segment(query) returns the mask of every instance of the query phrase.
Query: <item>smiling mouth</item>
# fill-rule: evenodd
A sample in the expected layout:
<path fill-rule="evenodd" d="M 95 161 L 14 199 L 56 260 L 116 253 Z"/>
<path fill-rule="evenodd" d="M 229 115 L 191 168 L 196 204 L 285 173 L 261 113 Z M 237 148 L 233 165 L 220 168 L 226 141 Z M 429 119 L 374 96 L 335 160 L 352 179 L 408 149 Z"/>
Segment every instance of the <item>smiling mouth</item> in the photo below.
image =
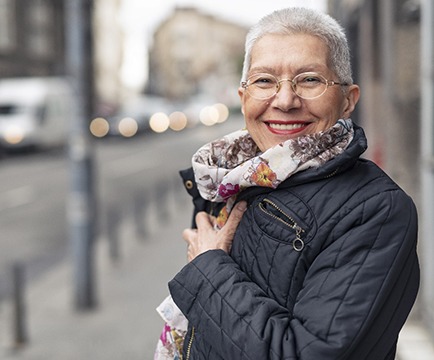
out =
<path fill-rule="evenodd" d="M 309 124 L 307 123 L 300 123 L 292 124 L 274 123 L 267 123 L 268 126 L 273 129 L 278 130 L 285 131 L 289 131 L 303 128 L 307 126 Z"/>
<path fill-rule="evenodd" d="M 266 124 L 270 130 L 277 133 L 286 132 L 298 132 L 306 128 L 311 123 L 307 122 L 288 123 L 276 122 L 267 122 Z"/>

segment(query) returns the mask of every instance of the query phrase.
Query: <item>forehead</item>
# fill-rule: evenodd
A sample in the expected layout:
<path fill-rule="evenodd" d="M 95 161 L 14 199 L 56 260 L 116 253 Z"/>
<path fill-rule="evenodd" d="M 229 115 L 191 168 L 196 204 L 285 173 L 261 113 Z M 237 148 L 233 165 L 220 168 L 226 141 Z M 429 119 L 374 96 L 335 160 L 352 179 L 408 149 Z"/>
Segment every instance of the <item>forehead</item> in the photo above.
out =
<path fill-rule="evenodd" d="M 255 72 L 258 70 L 264 71 L 268 69 L 276 73 L 306 71 L 314 71 L 329 72 L 329 49 L 323 40 L 315 36 L 300 33 L 288 35 L 276 34 L 268 34 L 256 41 L 252 49 L 250 72 Z"/>

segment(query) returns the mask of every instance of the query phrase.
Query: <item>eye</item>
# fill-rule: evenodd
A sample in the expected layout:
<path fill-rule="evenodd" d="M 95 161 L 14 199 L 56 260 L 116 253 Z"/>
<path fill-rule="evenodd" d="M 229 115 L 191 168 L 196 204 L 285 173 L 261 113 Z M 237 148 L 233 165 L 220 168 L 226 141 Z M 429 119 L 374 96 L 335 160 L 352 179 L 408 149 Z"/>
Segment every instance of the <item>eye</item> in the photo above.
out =
<path fill-rule="evenodd" d="M 315 86 L 321 84 L 325 82 L 323 78 L 319 75 L 315 74 L 301 74 L 296 77 L 296 81 L 297 85 L 304 86 Z"/>
<path fill-rule="evenodd" d="M 321 82 L 321 79 L 319 77 L 311 75 L 306 76 L 302 77 L 299 80 L 299 81 L 308 83 L 317 82 Z"/>
<path fill-rule="evenodd" d="M 272 87 L 276 85 L 276 81 L 274 77 L 268 74 L 256 74 L 258 75 L 254 75 L 248 80 L 249 85 L 254 85 L 263 88 L 267 88 Z"/>

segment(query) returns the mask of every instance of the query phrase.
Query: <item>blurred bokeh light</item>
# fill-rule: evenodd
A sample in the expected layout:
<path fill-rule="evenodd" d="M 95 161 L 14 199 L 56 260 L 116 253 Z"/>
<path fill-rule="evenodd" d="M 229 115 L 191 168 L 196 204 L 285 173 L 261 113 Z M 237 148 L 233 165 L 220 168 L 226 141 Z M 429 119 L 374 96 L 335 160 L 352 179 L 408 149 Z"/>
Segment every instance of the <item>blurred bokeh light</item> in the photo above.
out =
<path fill-rule="evenodd" d="M 96 117 L 98 118 L 93 119 L 90 124 L 90 133 L 96 137 L 101 138 L 107 135 L 109 131 L 109 125 L 107 120 L 101 117 Z"/>
<path fill-rule="evenodd" d="M 170 124 L 169 125 L 170 128 L 175 131 L 180 131 L 186 128 L 188 121 L 187 117 L 183 112 L 179 111 L 175 111 L 169 115 Z"/>
<path fill-rule="evenodd" d="M 118 125 L 118 129 L 120 134 L 125 137 L 131 137 L 137 134 L 138 130 L 138 125 L 136 120 L 131 117 L 126 117 L 122 119 L 121 119 Z"/>
<path fill-rule="evenodd" d="M 170 123 L 170 119 L 169 118 L 166 114 L 162 112 L 158 112 L 158 113 L 153 114 L 150 119 L 149 125 L 152 130 L 157 133 L 162 133 L 166 131 L 169 127 Z"/>

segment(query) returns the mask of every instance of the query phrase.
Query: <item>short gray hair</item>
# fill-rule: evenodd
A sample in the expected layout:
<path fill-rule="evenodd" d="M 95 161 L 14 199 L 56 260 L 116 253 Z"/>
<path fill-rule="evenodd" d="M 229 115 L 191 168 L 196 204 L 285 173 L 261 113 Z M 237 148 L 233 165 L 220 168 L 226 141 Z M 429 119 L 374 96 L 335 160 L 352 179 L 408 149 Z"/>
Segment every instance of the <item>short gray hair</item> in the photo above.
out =
<path fill-rule="evenodd" d="M 289 35 L 302 33 L 318 37 L 323 41 L 329 49 L 329 57 L 331 69 L 335 72 L 340 82 L 351 84 L 353 82 L 351 69 L 350 52 L 346 36 L 344 31 L 337 21 L 330 16 L 322 12 L 306 8 L 295 7 L 278 10 L 264 17 L 255 25 L 250 30 L 247 35 L 245 45 L 245 53 L 242 76 L 242 81 L 246 81 L 248 72 L 251 65 L 251 54 L 253 46 L 259 39 L 268 34 L 278 34 Z"/>

